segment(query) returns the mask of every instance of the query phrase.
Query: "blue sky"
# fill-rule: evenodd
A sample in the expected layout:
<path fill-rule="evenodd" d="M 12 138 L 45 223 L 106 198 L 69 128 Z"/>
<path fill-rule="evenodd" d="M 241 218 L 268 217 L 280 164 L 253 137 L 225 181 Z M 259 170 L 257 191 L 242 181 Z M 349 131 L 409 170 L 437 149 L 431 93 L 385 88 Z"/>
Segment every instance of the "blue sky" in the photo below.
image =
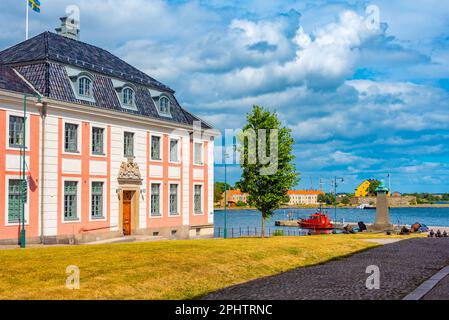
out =
<path fill-rule="evenodd" d="M 30 30 L 31 36 L 57 27 L 67 5 L 74 4 L 81 9 L 81 37 L 83 41 L 103 47 L 175 89 L 182 105 L 220 129 L 242 127 L 247 113 L 255 103 L 277 111 L 284 124 L 291 128 L 295 139 L 296 166 L 302 177 L 299 188 L 317 187 L 320 176 L 326 191 L 330 189 L 330 178 L 335 175 L 345 177 L 345 182 L 340 187 L 340 191 L 351 191 L 365 178 L 385 178 L 390 171 L 393 189 L 403 192 L 422 191 L 449 193 L 449 0 L 371 1 L 340 0 L 330 1 L 231 1 L 69 0 L 41 0 L 42 14 L 31 14 Z M 3 0 L 0 15 L 0 50 L 24 40 L 24 1 Z M 380 29 L 367 29 L 365 8 L 371 4 L 380 7 Z M 228 169 L 231 183 L 239 179 L 239 168 Z M 222 180 L 223 168 L 216 168 L 216 180 Z"/>

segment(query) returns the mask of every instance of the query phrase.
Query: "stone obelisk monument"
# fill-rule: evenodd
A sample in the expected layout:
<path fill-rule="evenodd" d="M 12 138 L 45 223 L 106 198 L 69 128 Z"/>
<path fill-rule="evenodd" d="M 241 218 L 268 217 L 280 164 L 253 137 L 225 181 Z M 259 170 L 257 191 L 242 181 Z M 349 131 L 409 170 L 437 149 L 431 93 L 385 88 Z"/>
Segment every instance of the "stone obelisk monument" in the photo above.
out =
<path fill-rule="evenodd" d="M 384 181 L 382 179 L 376 191 L 377 192 L 376 213 L 376 221 L 372 228 L 374 231 L 392 230 L 394 226 L 390 224 L 389 215 L 389 208 L 388 199 L 389 189 L 385 185 Z"/>

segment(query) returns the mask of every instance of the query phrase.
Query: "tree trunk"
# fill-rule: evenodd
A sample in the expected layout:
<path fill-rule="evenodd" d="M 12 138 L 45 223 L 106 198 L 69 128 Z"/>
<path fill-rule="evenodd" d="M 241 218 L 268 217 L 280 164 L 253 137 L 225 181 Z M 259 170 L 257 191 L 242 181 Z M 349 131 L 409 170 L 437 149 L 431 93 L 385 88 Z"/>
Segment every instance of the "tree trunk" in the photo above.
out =
<path fill-rule="evenodd" d="M 262 214 L 262 218 L 261 233 L 261 238 L 264 239 L 264 229 L 265 231 L 264 226 L 265 218 Z"/>

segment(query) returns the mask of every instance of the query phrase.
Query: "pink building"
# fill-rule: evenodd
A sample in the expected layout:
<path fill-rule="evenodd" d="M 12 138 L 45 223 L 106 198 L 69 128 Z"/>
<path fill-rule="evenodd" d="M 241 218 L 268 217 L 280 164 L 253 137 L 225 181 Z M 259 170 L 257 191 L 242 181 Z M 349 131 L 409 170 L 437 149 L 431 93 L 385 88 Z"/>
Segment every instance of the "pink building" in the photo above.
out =
<path fill-rule="evenodd" d="M 21 200 L 25 199 L 25 223 L 28 242 L 56 243 L 73 241 L 82 242 L 121 236 L 142 234 L 167 237 L 184 238 L 213 235 L 213 153 L 216 131 L 180 106 L 175 98 L 173 90 L 104 50 L 61 35 L 46 32 L 0 53 L 0 243 L 18 243 L 22 219 Z M 23 130 L 25 130 L 27 190 L 25 194 L 21 187 L 21 156 L 23 145 Z M 24 94 L 42 96 L 40 104 L 36 98 L 28 97 L 26 120 L 24 127 L 23 106 Z"/>

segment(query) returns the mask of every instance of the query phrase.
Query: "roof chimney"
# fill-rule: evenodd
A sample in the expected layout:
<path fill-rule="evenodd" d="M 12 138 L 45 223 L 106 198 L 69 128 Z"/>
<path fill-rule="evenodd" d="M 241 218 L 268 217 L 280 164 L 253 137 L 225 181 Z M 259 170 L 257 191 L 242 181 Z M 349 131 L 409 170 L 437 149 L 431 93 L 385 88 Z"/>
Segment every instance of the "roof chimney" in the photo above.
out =
<path fill-rule="evenodd" d="M 80 36 L 79 21 L 74 20 L 76 19 L 70 18 L 65 16 L 60 18 L 61 22 L 61 27 L 56 28 L 55 30 L 58 34 L 71 39 L 79 41 L 80 40 Z"/>

